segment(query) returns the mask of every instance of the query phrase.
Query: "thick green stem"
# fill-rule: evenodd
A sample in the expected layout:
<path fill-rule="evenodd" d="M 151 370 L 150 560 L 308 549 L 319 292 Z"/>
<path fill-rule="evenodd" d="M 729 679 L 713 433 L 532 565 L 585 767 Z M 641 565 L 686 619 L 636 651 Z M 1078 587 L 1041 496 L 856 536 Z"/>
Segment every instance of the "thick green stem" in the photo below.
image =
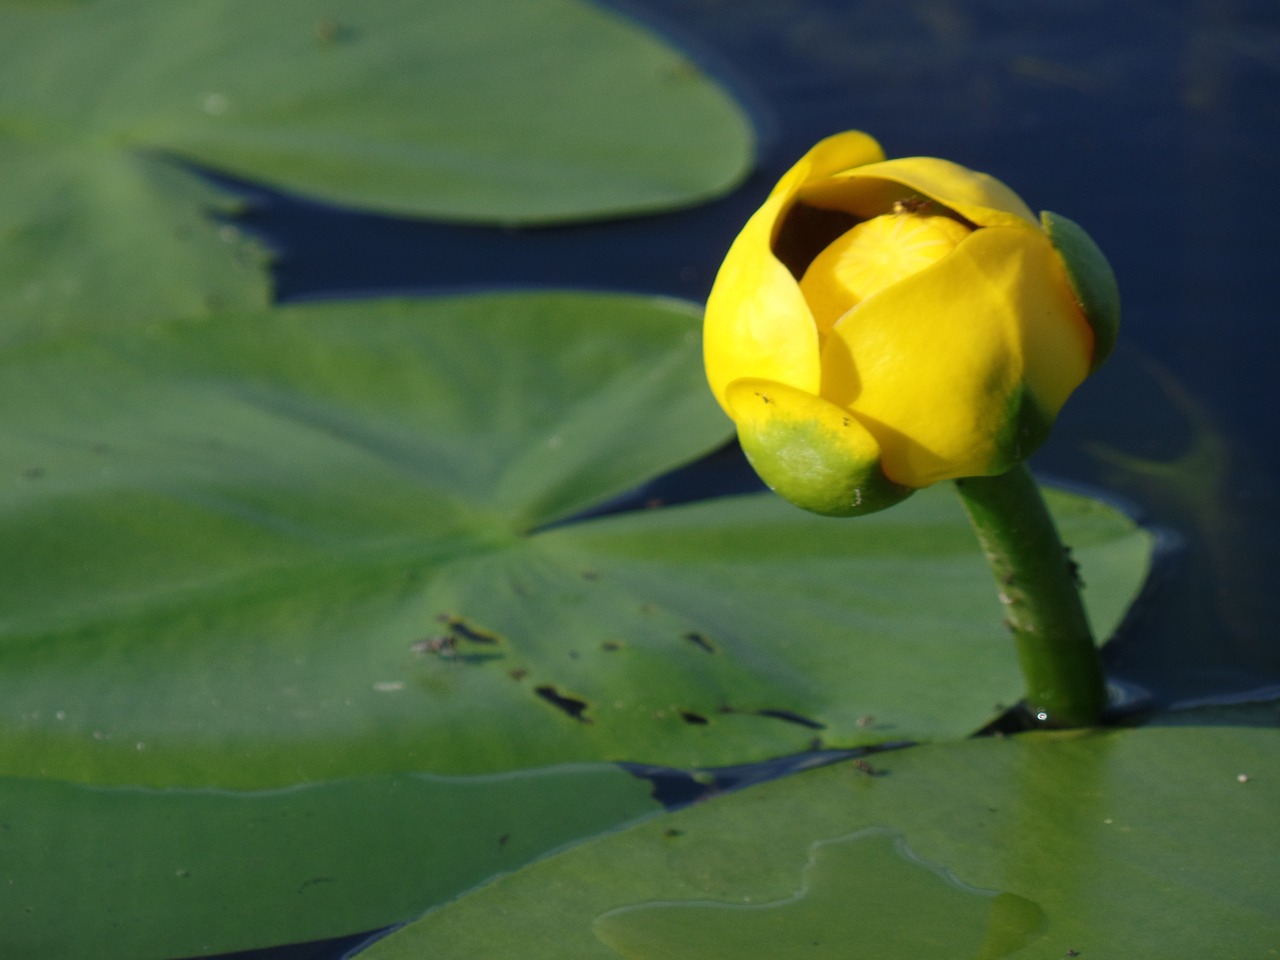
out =
<path fill-rule="evenodd" d="M 996 578 L 1026 683 L 1026 707 L 1041 724 L 1058 727 L 1082 727 L 1096 724 L 1106 704 L 1105 680 L 1079 593 L 1074 565 L 1063 545 L 1037 485 L 1025 465 L 1020 464 L 1001 476 L 957 479 L 956 486 Z"/>

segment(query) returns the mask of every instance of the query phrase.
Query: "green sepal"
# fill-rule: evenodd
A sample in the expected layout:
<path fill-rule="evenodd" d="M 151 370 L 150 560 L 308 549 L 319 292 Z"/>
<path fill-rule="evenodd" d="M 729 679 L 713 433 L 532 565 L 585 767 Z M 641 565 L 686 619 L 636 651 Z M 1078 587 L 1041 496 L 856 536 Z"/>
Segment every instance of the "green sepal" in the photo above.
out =
<path fill-rule="evenodd" d="M 997 440 L 997 455 L 985 475 L 997 475 L 1003 473 L 1016 464 L 1025 460 L 1040 447 L 1050 434 L 1054 418 L 1045 411 L 1027 384 L 1021 384 L 1008 399 L 1006 423 Z"/>
<path fill-rule="evenodd" d="M 1090 366 L 1090 374 L 1098 369 L 1110 353 L 1117 339 L 1120 321 L 1120 299 L 1117 281 L 1110 265 L 1102 251 L 1082 227 L 1066 217 L 1047 211 L 1041 211 L 1041 222 L 1051 243 L 1062 259 L 1073 291 L 1094 334 L 1094 348 Z"/>
<path fill-rule="evenodd" d="M 820 422 L 779 419 L 770 421 L 739 425 L 739 440 L 745 455 L 762 480 L 775 492 L 796 506 L 817 514 L 836 517 L 858 516 L 878 511 L 897 504 L 914 492 L 914 488 L 896 484 L 885 476 L 878 460 L 850 460 L 844 446 L 827 425 Z"/>

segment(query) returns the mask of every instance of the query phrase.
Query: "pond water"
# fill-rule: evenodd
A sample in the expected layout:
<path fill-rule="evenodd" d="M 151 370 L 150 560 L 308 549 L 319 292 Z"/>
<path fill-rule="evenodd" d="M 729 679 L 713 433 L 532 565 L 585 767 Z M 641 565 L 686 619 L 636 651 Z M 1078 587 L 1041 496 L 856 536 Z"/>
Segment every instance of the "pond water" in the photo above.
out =
<path fill-rule="evenodd" d="M 760 138 L 758 171 L 728 198 L 690 211 L 618 222 L 517 230 L 444 225 L 367 216 L 264 193 L 247 222 L 281 250 L 277 286 L 283 300 L 536 286 L 626 290 L 703 300 L 728 241 L 781 173 L 818 138 L 845 128 L 862 128 L 879 138 L 890 155 L 940 155 L 1005 179 L 1036 209 L 1059 210 L 1084 225 L 1108 254 L 1120 281 L 1125 311 L 1120 348 L 1070 403 L 1033 465 L 1043 476 L 1120 497 L 1146 523 L 1170 532 L 1148 595 L 1105 653 L 1110 674 L 1161 708 L 1275 697 L 1280 687 L 1280 591 L 1274 586 L 1280 558 L 1280 433 L 1276 429 L 1278 336 L 1274 282 L 1280 190 L 1273 172 L 1280 147 L 1280 10 L 1272 0 L 937 0 L 628 0 L 621 8 L 659 30 L 732 88 L 752 110 Z M 754 483 L 730 454 L 683 475 L 675 495 L 695 496 Z M 235 956 L 311 960 L 342 956 L 353 940 Z"/>

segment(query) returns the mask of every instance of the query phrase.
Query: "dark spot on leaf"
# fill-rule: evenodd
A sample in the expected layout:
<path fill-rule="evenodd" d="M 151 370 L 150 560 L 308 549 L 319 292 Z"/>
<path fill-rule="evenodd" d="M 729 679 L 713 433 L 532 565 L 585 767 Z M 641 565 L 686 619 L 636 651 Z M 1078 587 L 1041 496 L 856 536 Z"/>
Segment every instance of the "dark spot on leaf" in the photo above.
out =
<path fill-rule="evenodd" d="M 523 668 L 516 668 L 508 671 L 508 676 L 517 681 L 524 679 L 529 672 Z"/>
<path fill-rule="evenodd" d="M 863 775 L 874 777 L 884 775 L 885 771 L 876 768 L 868 761 L 864 759 L 859 759 L 853 762 L 853 768 L 858 772 Z"/>
<path fill-rule="evenodd" d="M 579 722 L 590 723 L 590 719 L 583 716 L 588 705 L 585 701 L 560 694 L 552 685 L 544 685 L 536 688 L 535 692 L 541 697 Z"/>
<path fill-rule="evenodd" d="M 693 725 L 706 725 L 710 722 L 706 717 L 691 711 L 680 711 L 680 715 L 684 722 Z"/>
<path fill-rule="evenodd" d="M 507 833 L 500 836 L 497 842 L 500 847 L 505 846 L 508 842 L 511 834 Z"/>
<path fill-rule="evenodd" d="M 40 466 L 34 466 L 26 468 L 22 472 L 22 476 L 27 479 L 39 479 L 45 476 L 45 468 Z"/>
<path fill-rule="evenodd" d="M 584 580 L 593 581 L 599 579 L 599 572 L 594 570 L 581 570 L 581 576 Z"/>
<path fill-rule="evenodd" d="M 715 649 L 709 640 L 701 634 L 696 632 L 689 632 L 684 635 L 684 639 L 692 643 L 698 647 L 709 653 L 714 653 Z"/>
<path fill-rule="evenodd" d="M 436 618 L 441 622 L 446 624 L 456 639 L 468 641 L 474 643 L 495 645 L 501 642 L 501 638 L 497 635 L 469 623 L 460 617 L 443 614 Z"/>
<path fill-rule="evenodd" d="M 577 650 L 572 650 L 567 653 L 569 658 L 574 660 L 579 659 L 580 655 Z"/>
<path fill-rule="evenodd" d="M 619 641 L 613 640 L 602 642 L 601 649 L 608 652 L 616 652 L 622 649 L 623 644 Z"/>
<path fill-rule="evenodd" d="M 333 877 L 324 876 L 322 877 L 317 877 L 306 880 L 297 888 L 300 893 L 309 887 L 320 884 L 333 882 Z"/>
<path fill-rule="evenodd" d="M 677 828 L 667 828 L 664 832 L 664 836 L 672 838 L 680 837 L 684 835 L 684 831 Z"/>
<path fill-rule="evenodd" d="M 821 730 L 826 728 L 824 724 L 792 711 L 782 710 L 765 709 L 755 711 L 757 716 L 768 717 L 799 725 L 811 729 Z"/>

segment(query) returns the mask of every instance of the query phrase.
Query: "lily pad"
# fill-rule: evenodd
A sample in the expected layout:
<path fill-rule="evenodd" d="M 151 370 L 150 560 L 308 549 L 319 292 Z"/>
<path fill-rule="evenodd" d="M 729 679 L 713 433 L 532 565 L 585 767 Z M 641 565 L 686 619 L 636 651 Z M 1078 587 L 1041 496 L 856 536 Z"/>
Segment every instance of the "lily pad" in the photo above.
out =
<path fill-rule="evenodd" d="M 5 881 L 0 888 L 0 945 L 6 956 L 64 960 L 90 956 L 104 960 L 165 960 L 359 933 L 403 922 L 497 874 L 511 871 L 552 849 L 656 811 L 646 783 L 614 767 L 586 765 L 481 777 L 451 778 L 409 773 L 254 792 L 89 787 L 59 782 L 0 778 L 0 854 Z"/>
<path fill-rule="evenodd" d="M 752 135 L 744 114 L 723 90 L 682 55 L 624 18 L 579 0 L 386 0 L 335 3 L 319 0 L 95 0 L 86 3 L 0 4 L 0 294 L 0 342 L 22 340 L 49 326 L 134 323 L 265 303 L 270 292 L 262 248 L 209 218 L 236 209 L 235 191 L 204 182 L 179 161 L 323 200 L 395 214 L 510 224 L 569 220 L 670 209 L 726 192 L 751 163 Z"/>
<path fill-rule="evenodd" d="M 462 775 L 605 759 L 690 767 L 748 762 L 815 748 L 965 736 L 1019 696 L 1020 682 L 991 577 L 950 491 L 928 491 L 886 513 L 850 522 L 815 518 L 763 494 L 587 519 L 574 516 L 724 443 L 729 426 L 704 387 L 695 308 L 667 301 L 615 296 L 541 294 L 304 306 L 161 325 L 130 335 L 83 337 L 8 352 L 0 370 L 0 668 L 0 769 L 7 775 L 92 783 L 253 789 L 410 770 Z M 1061 494 L 1052 501 L 1081 567 L 1098 636 L 1107 636 L 1144 580 L 1150 538 L 1114 509 Z"/>
<path fill-rule="evenodd" d="M 1280 908 L 1275 895 L 1275 867 L 1280 850 L 1273 827 L 1280 814 L 1280 730 L 1218 727 L 1042 734 L 916 748 L 876 757 L 874 765 L 842 763 L 757 787 L 587 844 L 496 882 L 371 946 L 360 960 L 438 960 L 482 956 L 495 959 L 695 960 L 706 957 L 913 960 L 925 956 L 942 960 L 1058 960 L 1065 956 L 1183 957 L 1268 955 L 1280 937 Z"/>

